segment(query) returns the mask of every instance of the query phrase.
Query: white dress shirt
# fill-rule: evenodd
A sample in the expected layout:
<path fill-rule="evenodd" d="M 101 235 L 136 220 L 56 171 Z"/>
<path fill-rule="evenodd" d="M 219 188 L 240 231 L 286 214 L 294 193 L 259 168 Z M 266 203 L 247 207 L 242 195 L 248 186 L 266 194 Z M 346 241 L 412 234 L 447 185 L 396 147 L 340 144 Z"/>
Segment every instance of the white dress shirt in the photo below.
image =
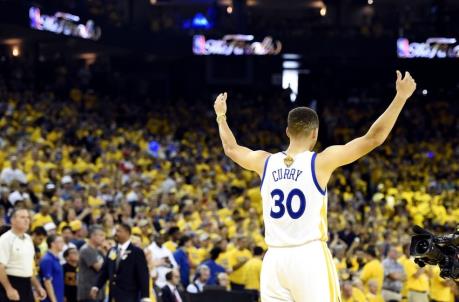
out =
<path fill-rule="evenodd" d="M 124 256 L 127 249 L 131 242 L 129 239 L 128 241 L 123 244 L 120 245 L 119 243 L 117 246 L 118 251 L 119 249 L 119 254 L 122 260 L 124 260 L 123 257 Z"/>
<path fill-rule="evenodd" d="M 178 267 L 178 266 L 173 255 L 171 251 L 164 246 L 160 247 L 154 242 L 147 248 L 151 251 L 153 258 L 155 262 L 160 259 L 165 258 L 167 257 L 174 268 Z M 156 266 L 156 270 L 158 277 L 156 281 L 157 286 L 161 288 L 165 286 L 166 284 L 166 280 L 165 276 L 171 269 L 170 267 L 158 266 Z"/>
<path fill-rule="evenodd" d="M 176 298 L 177 302 L 181 302 L 183 301 L 176 287 L 177 286 L 175 286 L 169 282 L 166 282 L 166 284 L 170 289 L 172 293 Z"/>
<path fill-rule="evenodd" d="M 203 292 L 204 287 L 206 284 L 201 282 L 198 278 L 196 281 L 191 283 L 187 286 L 186 291 L 189 293 L 196 294 L 202 292 Z"/>

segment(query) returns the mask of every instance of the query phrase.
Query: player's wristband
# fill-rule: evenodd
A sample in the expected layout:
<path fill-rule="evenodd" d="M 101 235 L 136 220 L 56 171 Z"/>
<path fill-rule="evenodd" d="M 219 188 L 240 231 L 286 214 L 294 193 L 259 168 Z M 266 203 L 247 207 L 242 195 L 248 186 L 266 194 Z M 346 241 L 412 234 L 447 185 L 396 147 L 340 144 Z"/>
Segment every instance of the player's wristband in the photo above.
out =
<path fill-rule="evenodd" d="M 221 121 L 226 120 L 226 114 L 221 114 L 223 115 L 218 115 L 216 119 L 217 123 L 219 123 Z"/>

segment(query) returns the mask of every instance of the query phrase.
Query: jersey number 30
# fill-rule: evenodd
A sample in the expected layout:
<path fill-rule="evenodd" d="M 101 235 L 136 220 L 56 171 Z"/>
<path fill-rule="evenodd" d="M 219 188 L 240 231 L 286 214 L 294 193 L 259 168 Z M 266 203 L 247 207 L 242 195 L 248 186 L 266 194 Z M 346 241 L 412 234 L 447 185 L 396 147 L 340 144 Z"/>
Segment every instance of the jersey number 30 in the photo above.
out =
<path fill-rule="evenodd" d="M 287 197 L 284 207 L 284 193 L 281 189 L 276 189 L 271 192 L 271 195 L 274 201 L 274 206 L 271 210 L 270 215 L 273 218 L 278 219 L 284 216 L 286 209 L 288 214 L 292 219 L 296 219 L 300 218 L 303 214 L 305 210 L 306 206 L 306 199 L 302 191 L 298 189 L 291 190 Z M 299 200 L 300 204 L 298 209 L 295 212 L 292 207 L 292 201 L 295 196 L 297 196 Z"/>

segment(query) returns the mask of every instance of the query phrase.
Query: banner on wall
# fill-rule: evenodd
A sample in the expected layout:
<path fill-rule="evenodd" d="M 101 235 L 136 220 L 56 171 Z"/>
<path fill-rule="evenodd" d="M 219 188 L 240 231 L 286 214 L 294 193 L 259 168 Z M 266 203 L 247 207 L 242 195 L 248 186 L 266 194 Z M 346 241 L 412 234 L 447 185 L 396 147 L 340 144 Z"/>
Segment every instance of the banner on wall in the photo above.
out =
<path fill-rule="evenodd" d="M 251 55 L 276 55 L 281 53 L 282 48 L 282 44 L 280 41 L 276 40 L 269 36 L 260 41 L 255 41 L 254 35 L 242 35 L 238 34 L 236 35 L 226 35 L 221 39 L 208 39 L 203 35 L 195 35 L 193 38 L 193 53 L 196 55 Z"/>
<path fill-rule="evenodd" d="M 453 58 L 459 58 L 459 45 L 458 41 L 454 38 L 430 38 L 423 42 L 412 42 L 405 38 L 399 38 L 397 41 L 397 53 L 399 58 L 425 58 L 430 59 Z"/>
<path fill-rule="evenodd" d="M 48 15 L 42 14 L 40 8 L 34 7 L 30 7 L 29 12 L 30 27 L 37 30 L 53 32 L 53 33 L 76 37 L 84 39 L 88 39 L 96 41 L 100 39 L 102 32 L 100 27 L 95 25 L 94 21 L 89 20 L 84 23 L 80 23 L 80 17 L 69 13 L 57 12 L 53 15 Z"/>

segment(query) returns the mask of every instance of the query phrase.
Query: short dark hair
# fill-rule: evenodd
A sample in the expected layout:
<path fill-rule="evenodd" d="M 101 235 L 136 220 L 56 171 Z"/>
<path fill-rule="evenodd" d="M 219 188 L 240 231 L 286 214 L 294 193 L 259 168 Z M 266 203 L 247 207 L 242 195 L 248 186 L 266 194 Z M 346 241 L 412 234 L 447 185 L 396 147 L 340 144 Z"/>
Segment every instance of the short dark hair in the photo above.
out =
<path fill-rule="evenodd" d="M 125 223 L 119 223 L 119 226 L 123 228 L 125 230 L 130 234 L 131 234 L 131 226 L 129 224 Z"/>
<path fill-rule="evenodd" d="M 103 232 L 104 230 L 102 226 L 98 225 L 94 225 L 89 228 L 88 237 L 91 238 L 93 234 L 94 235 L 97 231 L 101 231 Z"/>
<path fill-rule="evenodd" d="M 375 246 L 371 245 L 367 247 L 366 253 L 371 256 L 375 258 L 377 257 L 377 251 Z"/>
<path fill-rule="evenodd" d="M 171 281 L 173 277 L 173 270 L 170 270 L 170 271 L 166 273 L 165 277 L 167 281 Z"/>
<path fill-rule="evenodd" d="M 213 261 L 214 260 L 218 259 L 219 255 L 221 254 L 222 250 L 220 247 L 215 247 L 210 250 L 210 257 Z"/>
<path fill-rule="evenodd" d="M 173 227 L 169 228 L 168 233 L 169 236 L 171 236 L 180 231 L 179 227 L 175 226 L 171 226 Z"/>
<path fill-rule="evenodd" d="M 66 230 L 70 230 L 73 234 L 72 228 L 68 225 L 67 225 L 63 227 L 62 228 L 61 232 L 65 231 Z"/>
<path fill-rule="evenodd" d="M 319 120 L 318 116 L 316 112 L 310 108 L 306 107 L 298 107 L 291 110 L 288 115 L 288 125 L 289 133 L 295 136 L 302 134 L 308 134 L 314 129 L 319 128 Z"/>
<path fill-rule="evenodd" d="M 23 207 L 14 207 L 12 211 L 10 217 L 12 220 L 15 217 L 18 212 L 24 210 L 28 212 L 30 216 L 29 210 L 27 208 Z"/>
<path fill-rule="evenodd" d="M 254 256 L 258 256 L 262 255 L 264 251 L 263 248 L 259 246 L 255 246 L 253 250 L 253 252 Z"/>
<path fill-rule="evenodd" d="M 66 249 L 63 254 L 63 257 L 66 258 L 69 256 L 70 252 L 75 251 L 79 251 L 74 247 L 70 247 Z"/>
<path fill-rule="evenodd" d="M 53 234 L 53 235 L 48 236 L 46 240 L 48 247 L 49 248 L 51 248 L 52 243 L 56 241 L 56 239 L 60 236 L 56 235 Z"/>
<path fill-rule="evenodd" d="M 33 235 L 37 235 L 38 236 L 42 235 L 43 236 L 47 236 L 47 232 L 44 227 L 40 226 L 39 226 L 35 228 L 32 232 Z"/>
<path fill-rule="evenodd" d="M 188 236 L 184 235 L 179 239 L 178 246 L 179 247 L 183 247 L 186 243 L 187 242 L 192 239 Z"/>

